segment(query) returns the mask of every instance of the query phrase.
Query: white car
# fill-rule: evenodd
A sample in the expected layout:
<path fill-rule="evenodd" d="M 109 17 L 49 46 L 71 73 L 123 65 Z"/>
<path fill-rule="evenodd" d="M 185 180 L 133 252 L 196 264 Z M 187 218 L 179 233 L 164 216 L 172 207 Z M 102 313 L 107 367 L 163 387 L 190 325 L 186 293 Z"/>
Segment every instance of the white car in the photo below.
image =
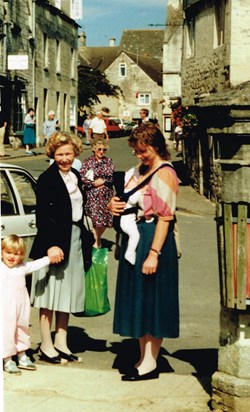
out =
<path fill-rule="evenodd" d="M 36 186 L 36 180 L 30 173 L 21 167 L 9 164 L 0 163 L 0 176 L 1 198 L 1 239 L 10 234 L 15 234 L 23 238 L 25 242 L 27 250 L 27 259 L 33 242 L 33 241 L 37 231 L 36 224 L 35 209 L 36 211 L 36 196 L 35 192 Z"/>

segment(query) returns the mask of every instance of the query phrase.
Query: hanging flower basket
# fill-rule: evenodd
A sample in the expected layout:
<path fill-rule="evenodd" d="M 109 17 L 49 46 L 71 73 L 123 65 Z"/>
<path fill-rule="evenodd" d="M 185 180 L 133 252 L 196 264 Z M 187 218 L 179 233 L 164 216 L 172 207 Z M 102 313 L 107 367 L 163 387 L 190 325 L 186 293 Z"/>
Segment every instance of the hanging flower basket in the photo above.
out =
<path fill-rule="evenodd" d="M 191 111 L 188 107 L 184 107 L 178 102 L 170 105 L 172 112 L 171 117 L 172 125 L 173 125 L 175 129 L 177 126 L 182 128 L 183 132 L 183 136 L 186 137 L 189 135 L 198 124 L 198 120 L 196 114 Z"/>

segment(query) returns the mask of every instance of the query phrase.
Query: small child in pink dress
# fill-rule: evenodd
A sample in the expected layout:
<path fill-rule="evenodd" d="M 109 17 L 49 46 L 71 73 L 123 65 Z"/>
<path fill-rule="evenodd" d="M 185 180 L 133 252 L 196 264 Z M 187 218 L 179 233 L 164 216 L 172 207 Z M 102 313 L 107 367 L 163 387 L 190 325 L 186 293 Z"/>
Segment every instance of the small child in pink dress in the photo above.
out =
<path fill-rule="evenodd" d="M 2 318 L 2 333 L 3 365 L 4 371 L 14 374 L 21 374 L 20 369 L 32 370 L 36 370 L 36 366 L 26 354 L 25 351 L 30 348 L 30 334 L 29 330 L 30 308 L 30 303 L 25 281 L 25 276 L 50 264 L 50 258 L 47 256 L 37 260 L 29 262 L 24 262 L 26 248 L 23 239 L 15 235 L 10 235 L 3 239 L 1 244 L 2 256 L 2 260 L 0 266 Z M 18 365 L 12 359 L 16 354 L 18 358 Z"/>

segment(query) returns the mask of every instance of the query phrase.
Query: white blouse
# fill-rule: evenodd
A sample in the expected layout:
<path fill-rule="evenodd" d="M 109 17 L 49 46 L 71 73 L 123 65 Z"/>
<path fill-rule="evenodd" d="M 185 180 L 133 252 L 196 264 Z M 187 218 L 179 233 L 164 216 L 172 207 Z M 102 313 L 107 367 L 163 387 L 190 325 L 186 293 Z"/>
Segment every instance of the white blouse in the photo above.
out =
<path fill-rule="evenodd" d="M 76 175 L 71 171 L 64 173 L 60 171 L 59 172 L 63 179 L 69 193 L 72 207 L 72 220 L 73 222 L 77 222 L 81 220 L 82 219 L 83 211 L 83 198 L 80 190 L 78 186 L 78 181 Z"/>

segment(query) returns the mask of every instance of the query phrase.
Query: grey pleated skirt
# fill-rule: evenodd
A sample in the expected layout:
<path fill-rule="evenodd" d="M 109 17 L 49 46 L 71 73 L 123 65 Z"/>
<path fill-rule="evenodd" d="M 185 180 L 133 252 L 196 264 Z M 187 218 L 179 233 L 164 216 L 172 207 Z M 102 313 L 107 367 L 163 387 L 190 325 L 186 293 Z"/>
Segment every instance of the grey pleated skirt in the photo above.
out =
<path fill-rule="evenodd" d="M 77 224 L 73 224 L 72 227 L 71 243 L 70 247 L 69 258 L 66 262 L 61 265 L 51 265 L 33 273 L 31 293 L 31 305 L 37 308 L 46 308 L 50 310 L 71 313 L 83 312 L 84 308 L 85 288 L 85 278 L 81 242 L 81 232 L 80 228 Z"/>

